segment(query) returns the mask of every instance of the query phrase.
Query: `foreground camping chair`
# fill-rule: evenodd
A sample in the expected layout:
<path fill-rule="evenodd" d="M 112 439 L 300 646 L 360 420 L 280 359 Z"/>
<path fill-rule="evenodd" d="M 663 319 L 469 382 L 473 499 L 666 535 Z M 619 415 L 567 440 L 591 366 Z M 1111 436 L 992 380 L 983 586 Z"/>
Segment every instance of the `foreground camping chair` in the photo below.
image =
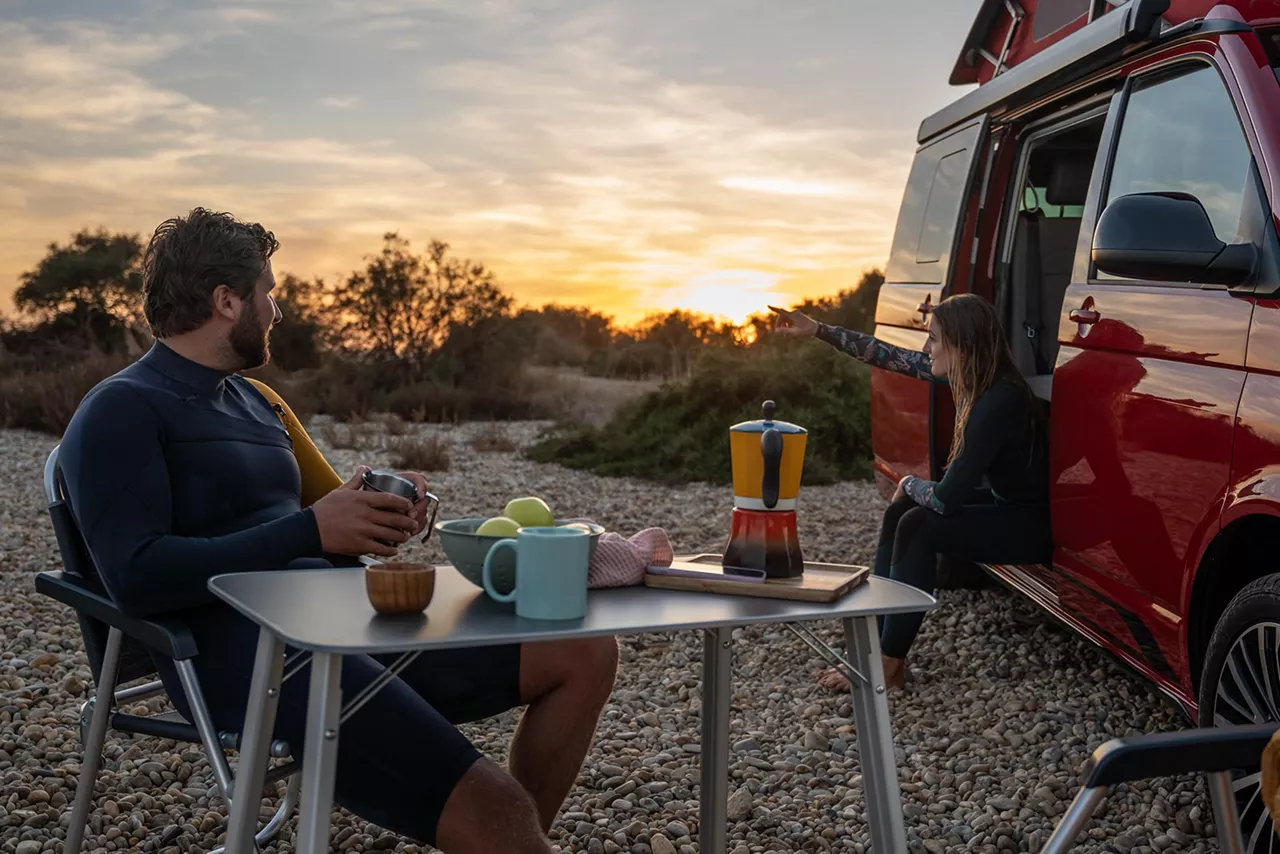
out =
<path fill-rule="evenodd" d="M 1107 794 L 1109 787 L 1124 782 L 1183 774 L 1204 773 L 1208 784 L 1220 848 L 1223 854 L 1245 854 L 1241 826 L 1232 787 L 1231 770 L 1258 766 L 1280 724 L 1270 723 L 1252 726 L 1207 728 L 1114 739 L 1098 747 L 1086 765 L 1083 786 L 1040 854 L 1063 854 L 1071 849 L 1075 841 Z M 1273 805 L 1276 785 L 1264 769 L 1262 792 L 1269 810 Z M 1272 760 L 1273 748 L 1265 759 Z"/>
<path fill-rule="evenodd" d="M 79 853 L 89 817 L 107 729 L 203 745 L 224 802 L 230 807 L 234 780 L 224 750 L 237 748 L 240 734 L 214 730 L 193 663 L 197 650 L 191 632 L 179 621 L 167 618 L 139 619 L 126 616 L 113 604 L 99 580 L 85 543 L 66 502 L 55 448 L 48 458 L 44 473 L 44 487 L 64 570 L 37 574 L 36 590 L 76 609 L 97 692 L 80 710 L 80 732 L 83 756 L 74 804 L 63 850 L 65 854 Z M 174 662 L 194 724 L 176 712 L 139 716 L 117 712 L 117 705 L 165 694 L 164 684 L 157 679 L 151 654 L 167 657 Z M 268 772 L 267 783 L 289 778 L 286 796 L 277 812 L 255 838 L 258 846 L 273 838 L 296 806 L 300 779 L 298 762 L 290 762 Z M 271 747 L 271 756 L 284 759 L 291 755 L 288 744 L 276 740 Z M 117 686 L 144 679 L 149 681 L 126 689 Z M 250 792 L 245 796 L 257 798 L 262 795 Z"/>

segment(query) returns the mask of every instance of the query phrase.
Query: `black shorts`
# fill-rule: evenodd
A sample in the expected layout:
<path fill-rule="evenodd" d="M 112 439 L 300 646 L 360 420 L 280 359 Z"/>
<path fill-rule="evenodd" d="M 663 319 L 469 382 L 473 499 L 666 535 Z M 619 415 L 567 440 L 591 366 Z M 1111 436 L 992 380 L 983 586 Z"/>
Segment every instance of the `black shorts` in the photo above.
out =
<path fill-rule="evenodd" d="M 454 725 L 490 717 L 520 706 L 520 646 L 510 645 L 422 653 L 340 728 L 335 788 L 335 802 L 369 822 L 424 844 L 434 845 L 438 821 L 447 800 L 459 780 L 481 755 Z M 216 728 L 240 731 L 243 726 L 258 631 L 248 620 L 222 606 L 216 620 L 194 620 L 193 627 L 200 653 L 195 663 Z M 275 726 L 275 736 L 288 741 L 296 758 L 303 752 L 310 669 L 309 665 L 282 685 Z M 341 687 L 344 700 L 354 697 L 398 656 L 344 656 Z M 173 697 L 177 686 L 176 673 L 162 673 Z"/>

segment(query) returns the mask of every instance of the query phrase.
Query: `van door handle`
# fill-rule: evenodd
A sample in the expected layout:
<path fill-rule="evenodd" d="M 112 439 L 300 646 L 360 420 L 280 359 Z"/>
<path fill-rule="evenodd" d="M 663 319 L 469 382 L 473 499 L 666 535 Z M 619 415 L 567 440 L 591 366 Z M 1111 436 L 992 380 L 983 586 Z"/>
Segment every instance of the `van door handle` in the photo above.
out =
<path fill-rule="evenodd" d="M 1092 325 L 1097 323 L 1101 320 L 1100 313 L 1095 310 L 1080 308 L 1070 310 L 1069 319 L 1074 322 L 1085 325 Z"/>

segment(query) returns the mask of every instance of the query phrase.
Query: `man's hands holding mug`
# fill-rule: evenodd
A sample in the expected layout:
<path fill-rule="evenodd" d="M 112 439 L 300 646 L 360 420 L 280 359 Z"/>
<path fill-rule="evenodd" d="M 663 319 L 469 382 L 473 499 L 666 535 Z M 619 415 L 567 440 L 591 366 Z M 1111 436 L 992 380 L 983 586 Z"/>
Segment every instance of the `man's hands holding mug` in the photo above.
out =
<path fill-rule="evenodd" d="M 317 501 L 312 506 L 320 533 L 322 549 L 329 553 L 351 555 L 372 554 L 381 557 L 394 557 L 398 547 L 425 527 L 427 510 L 426 502 L 419 502 L 420 508 L 405 498 L 389 493 L 361 489 L 363 475 L 370 468 L 360 465 L 352 478 Z M 422 493 L 426 491 L 426 479 L 416 473 L 402 473 L 403 477 L 412 480 Z"/>

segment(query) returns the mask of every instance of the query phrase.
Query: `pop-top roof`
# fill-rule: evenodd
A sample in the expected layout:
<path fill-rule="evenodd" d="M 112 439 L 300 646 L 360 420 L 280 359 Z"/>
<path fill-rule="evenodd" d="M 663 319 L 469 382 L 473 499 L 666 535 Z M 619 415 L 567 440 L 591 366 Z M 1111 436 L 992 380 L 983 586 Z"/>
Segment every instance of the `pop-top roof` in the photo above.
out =
<path fill-rule="evenodd" d="M 952 85 L 984 84 L 996 75 L 997 63 L 1005 72 L 1080 29 L 1096 17 L 1117 12 L 1117 8 L 1128 5 L 1132 0 L 981 0 L 978 12 L 949 80 Z M 1170 9 L 1162 16 L 1168 25 L 1175 25 L 1206 16 L 1214 6 L 1237 6 L 1241 0 L 1171 0 Z M 1263 14 L 1280 16 L 1280 2 L 1243 0 L 1243 5 L 1250 7 L 1244 13 L 1247 19 L 1258 18 L 1259 7 L 1272 7 Z"/>

